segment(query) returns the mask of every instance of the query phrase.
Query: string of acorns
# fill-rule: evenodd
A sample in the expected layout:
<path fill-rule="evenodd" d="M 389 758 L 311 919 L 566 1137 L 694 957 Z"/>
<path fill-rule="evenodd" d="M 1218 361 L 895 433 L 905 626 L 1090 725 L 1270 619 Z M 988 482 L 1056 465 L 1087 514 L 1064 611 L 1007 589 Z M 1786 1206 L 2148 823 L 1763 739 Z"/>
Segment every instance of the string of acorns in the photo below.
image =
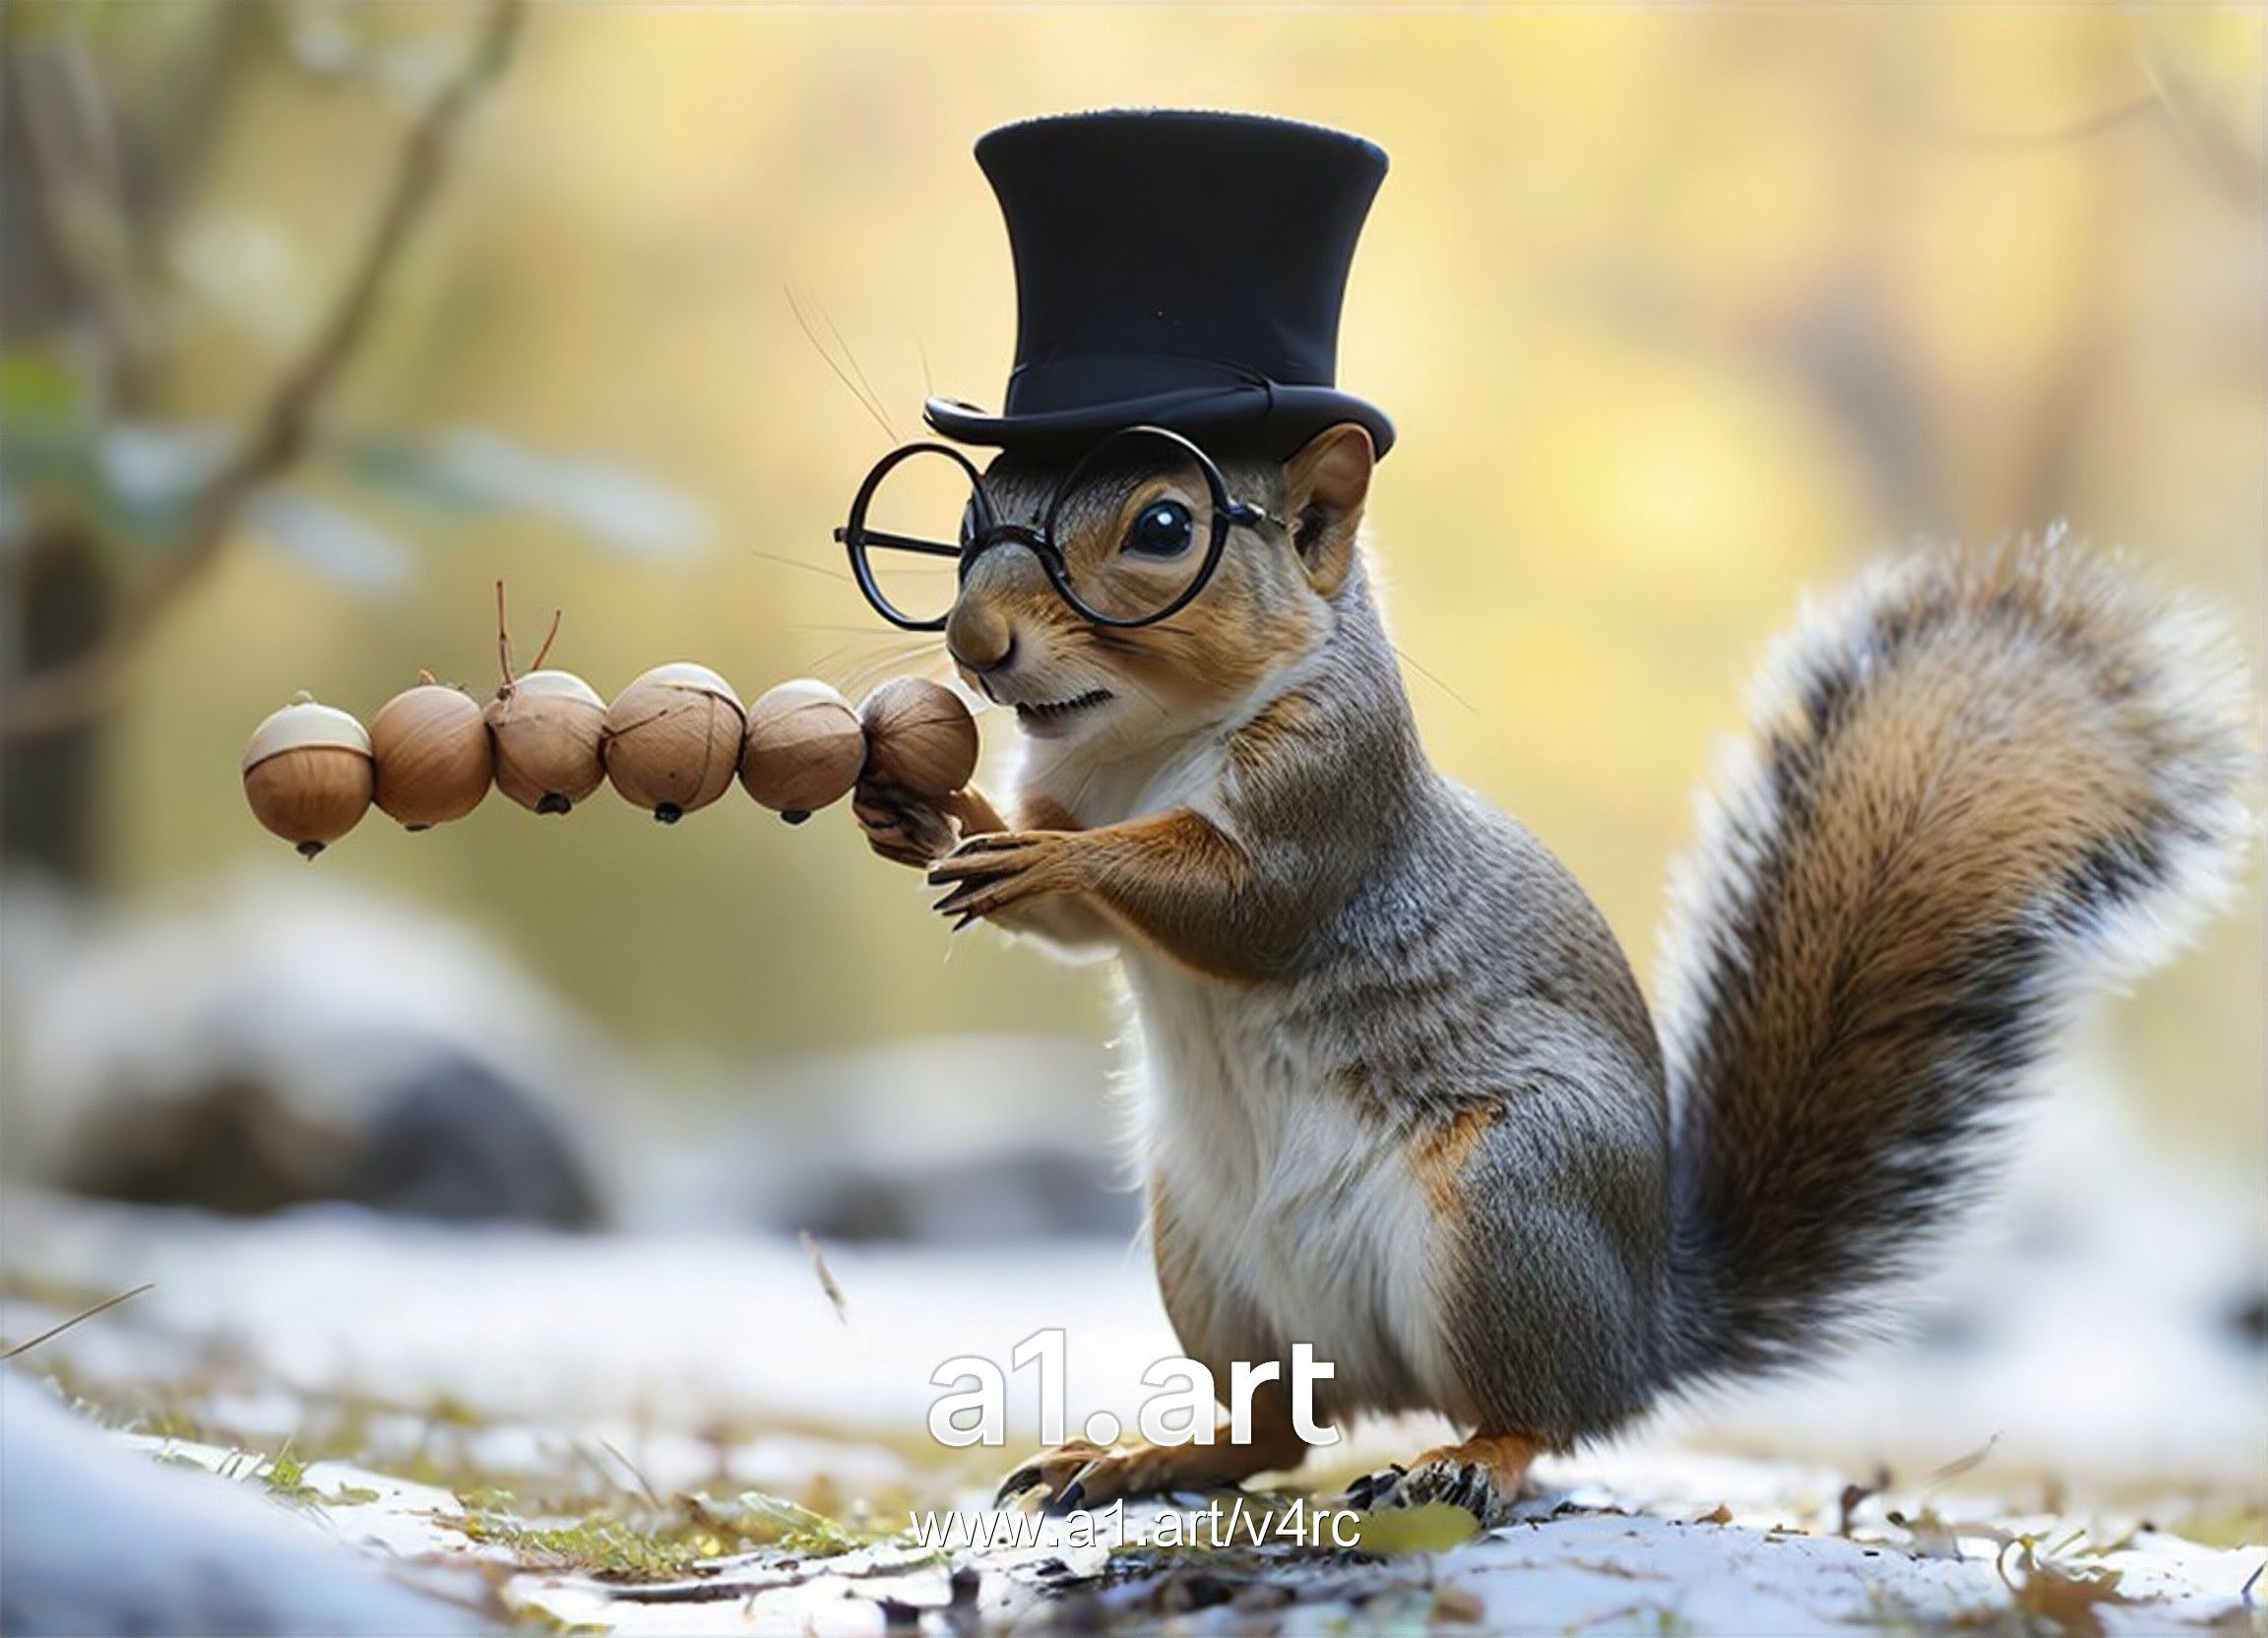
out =
<path fill-rule="evenodd" d="M 864 779 L 944 804 L 968 783 L 977 762 L 977 731 L 966 707 L 954 692 L 926 678 L 903 677 L 881 684 L 855 708 L 831 685 L 807 678 L 782 683 L 744 708 L 725 679 L 707 666 L 679 661 L 637 676 L 609 705 L 579 675 L 542 667 L 559 620 L 527 672 L 515 674 L 504 633 L 499 585 L 499 689 L 485 704 L 426 673 L 381 708 L 369 724 L 304 694 L 260 723 L 242 759 L 246 796 L 259 823 L 311 858 L 354 828 L 372 804 L 412 832 L 462 818 L 481 802 L 492 786 L 536 814 L 565 814 L 604 784 L 665 824 L 714 803 L 737 781 L 755 800 L 794 824 L 844 796 Z"/>

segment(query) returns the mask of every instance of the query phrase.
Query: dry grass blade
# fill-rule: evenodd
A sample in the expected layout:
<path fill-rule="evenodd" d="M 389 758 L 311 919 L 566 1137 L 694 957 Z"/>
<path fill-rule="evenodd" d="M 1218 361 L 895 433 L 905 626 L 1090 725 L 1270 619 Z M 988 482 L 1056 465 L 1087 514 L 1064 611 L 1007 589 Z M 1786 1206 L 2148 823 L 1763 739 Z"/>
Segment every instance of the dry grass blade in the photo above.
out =
<path fill-rule="evenodd" d="M 808 1230 L 799 1230 L 799 1239 L 824 1292 L 842 1323 L 849 1324 L 848 1300 L 825 1259 L 815 1239 Z"/>
<path fill-rule="evenodd" d="M 1995 1432 L 1984 1445 L 1934 1470 L 1925 1477 L 1925 1490 L 1932 1490 L 1975 1470 L 1988 1458 L 1996 1446 L 2000 1435 Z"/>
<path fill-rule="evenodd" d="M 614 1443 L 602 1437 L 596 1437 L 596 1443 L 629 1475 L 648 1503 L 659 1511 L 664 1506 L 662 1499 L 641 1470 Z"/>
<path fill-rule="evenodd" d="M 1874 1476 L 1867 1481 L 1853 1481 L 1844 1487 L 1838 1502 L 1838 1535 L 1847 1539 L 1852 1535 L 1857 1509 L 1866 1501 L 1886 1490 L 1892 1481 L 1888 1467 L 1878 1467 Z"/>
<path fill-rule="evenodd" d="M 112 1295 L 71 1316 L 31 1339 L 0 1352 L 0 1360 L 12 1359 L 47 1342 L 86 1321 L 153 1289 L 155 1282 L 144 1284 Z"/>

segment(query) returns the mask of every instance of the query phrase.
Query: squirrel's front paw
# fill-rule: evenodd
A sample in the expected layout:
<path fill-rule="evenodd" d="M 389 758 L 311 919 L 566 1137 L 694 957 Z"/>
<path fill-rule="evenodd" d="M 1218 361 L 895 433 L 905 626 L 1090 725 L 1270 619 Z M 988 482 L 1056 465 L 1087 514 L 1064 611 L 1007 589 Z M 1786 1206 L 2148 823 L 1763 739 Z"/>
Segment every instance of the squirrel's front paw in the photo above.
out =
<path fill-rule="evenodd" d="M 1065 1495 L 1073 1493 L 1073 1486 L 1097 1462 L 1106 1460 L 1112 1454 L 1109 1449 L 1080 1437 L 1036 1455 L 1009 1475 L 997 1488 L 993 1505 L 1003 1507 L 1035 1490 L 1041 1491 L 1044 1504 L 1052 1510 L 1067 1511 L 1079 1501 L 1064 1502 Z M 1078 1495 L 1083 1500 L 1083 1487 Z"/>
<path fill-rule="evenodd" d="M 1080 833 L 1061 831 L 1002 831 L 972 837 L 929 870 L 930 883 L 951 889 L 933 907 L 939 914 L 956 917 L 956 930 L 974 920 L 991 916 L 1034 898 L 1076 889 L 1072 855 Z"/>
<path fill-rule="evenodd" d="M 1079 1437 L 1030 1459 L 1001 1482 L 994 1506 L 1005 1506 L 1037 1490 L 1044 1510 L 1054 1514 L 1104 1507 L 1119 1500 L 1176 1491 L 1199 1491 L 1234 1481 L 1232 1471 L 1246 1465 L 1221 1461 L 1214 1447 L 1139 1444 L 1105 1448 Z"/>
<path fill-rule="evenodd" d="M 872 850 L 887 860 L 924 869 L 953 850 L 958 836 L 954 823 L 932 804 L 898 788 L 861 782 L 852 794 L 852 812 Z"/>

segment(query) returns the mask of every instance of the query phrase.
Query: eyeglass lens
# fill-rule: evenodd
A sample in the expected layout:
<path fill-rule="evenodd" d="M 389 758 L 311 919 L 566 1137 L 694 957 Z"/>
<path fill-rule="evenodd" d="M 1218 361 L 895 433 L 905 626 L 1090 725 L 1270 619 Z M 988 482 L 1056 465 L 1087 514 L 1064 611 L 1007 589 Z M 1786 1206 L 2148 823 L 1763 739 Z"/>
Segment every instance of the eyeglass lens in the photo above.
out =
<path fill-rule="evenodd" d="M 972 499 L 971 479 L 961 465 L 946 454 L 920 450 L 899 461 L 876 482 L 867 504 L 861 534 L 865 562 L 876 591 L 899 616 L 917 623 L 943 619 L 953 604 Z"/>
<path fill-rule="evenodd" d="M 1150 617 L 1181 600 L 1207 566 L 1217 522 L 1212 482 L 1198 458 L 1177 441 L 1136 429 L 1108 439 L 1067 475 L 1048 520 L 1047 532 L 1062 554 L 1063 574 L 1073 600 L 1090 613 L 1120 621 Z"/>
<path fill-rule="evenodd" d="M 1177 439 L 1140 428 L 1106 438 L 1063 475 L 1040 524 L 1058 556 L 1051 568 L 1060 590 L 1080 612 L 1107 620 L 1132 621 L 1153 617 L 1183 600 L 1210 566 L 1219 524 L 1215 482 L 1201 458 Z M 940 623 L 952 607 L 967 550 L 974 544 L 977 514 L 969 469 L 943 450 L 914 450 L 903 455 L 873 481 L 860 524 L 851 537 L 875 590 L 896 616 L 914 624 Z M 1001 542 L 989 549 L 1027 549 Z"/>

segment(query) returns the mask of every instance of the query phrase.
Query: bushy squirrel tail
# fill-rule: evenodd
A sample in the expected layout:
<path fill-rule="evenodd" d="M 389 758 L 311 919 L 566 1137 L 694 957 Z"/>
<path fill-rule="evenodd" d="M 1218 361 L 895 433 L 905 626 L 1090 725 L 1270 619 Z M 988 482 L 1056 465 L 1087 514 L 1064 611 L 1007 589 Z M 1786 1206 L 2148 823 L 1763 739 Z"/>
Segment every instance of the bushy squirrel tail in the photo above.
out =
<path fill-rule="evenodd" d="M 1675 1373 L 1686 1382 L 1801 1365 L 1870 1325 L 1870 1296 L 1903 1274 L 1991 1174 L 1994 1131 L 2076 1004 L 2102 981 L 2153 966 L 2216 904 L 2245 852 L 2255 754 L 2248 686 L 2230 642 L 2209 618 L 2152 596 L 2114 562 L 2056 536 L 1980 551 L 1928 549 L 1880 567 L 1842 598 L 1809 612 L 1770 658 L 1752 708 L 1753 731 L 1704 805 L 1701 843 L 1678 880 L 1665 942 L 1660 1003 L 1671 1085 L 1675 1163 Z"/>

